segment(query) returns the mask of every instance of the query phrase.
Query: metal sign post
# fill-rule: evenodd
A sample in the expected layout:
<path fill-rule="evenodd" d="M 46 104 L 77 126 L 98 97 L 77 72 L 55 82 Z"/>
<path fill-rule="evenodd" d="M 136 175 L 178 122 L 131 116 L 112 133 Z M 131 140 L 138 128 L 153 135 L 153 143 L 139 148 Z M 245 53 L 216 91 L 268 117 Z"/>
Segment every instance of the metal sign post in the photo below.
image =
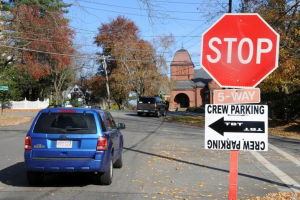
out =
<path fill-rule="evenodd" d="M 231 150 L 230 167 L 229 200 L 237 200 L 238 153 L 238 150 L 261 151 L 268 151 L 268 107 L 263 105 L 244 105 L 244 103 L 258 103 L 260 100 L 260 92 L 255 87 L 278 67 L 279 49 L 279 34 L 257 14 L 253 13 L 238 13 L 236 14 L 225 14 L 214 24 L 202 34 L 201 51 L 200 61 L 203 68 L 215 81 L 221 88 L 234 88 L 235 90 L 231 90 L 216 91 L 214 98 L 214 104 L 205 106 L 205 149 L 227 150 Z M 237 90 L 235 88 L 242 88 L 250 90 Z M 228 103 L 237 105 L 225 105 Z"/>
<path fill-rule="evenodd" d="M 236 150 L 231 150 L 230 153 L 230 168 L 229 185 L 229 200 L 236 200 L 237 198 L 237 186 L 238 168 L 238 151 Z"/>
<path fill-rule="evenodd" d="M 9 90 L 8 86 L 0 86 L 0 91 L 4 91 L 8 92 L 8 88 Z M 4 98 L 3 100 L 4 96 L 2 99 L 1 106 L 1 114 L 3 114 L 3 110 L 4 104 L 3 106 Z M 7 93 L 6 94 L 7 96 Z"/>

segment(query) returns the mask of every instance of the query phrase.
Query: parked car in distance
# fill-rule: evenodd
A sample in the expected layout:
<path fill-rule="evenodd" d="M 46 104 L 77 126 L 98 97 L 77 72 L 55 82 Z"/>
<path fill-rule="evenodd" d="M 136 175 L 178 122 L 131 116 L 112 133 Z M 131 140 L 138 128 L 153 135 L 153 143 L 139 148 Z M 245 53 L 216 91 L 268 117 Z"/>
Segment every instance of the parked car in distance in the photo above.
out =
<path fill-rule="evenodd" d="M 137 112 L 138 116 L 140 116 L 144 113 L 147 115 L 153 114 L 157 117 L 164 116 L 166 115 L 166 106 L 163 102 L 161 98 L 157 97 L 140 97 L 137 104 Z"/>
<path fill-rule="evenodd" d="M 113 167 L 117 168 L 121 168 L 123 164 L 123 147 L 124 139 L 119 129 L 125 129 L 125 123 L 116 124 L 115 121 L 109 112 L 100 109 L 80 108 L 47 108 L 39 112 L 33 122 L 30 129 L 27 134 L 25 140 L 25 150 L 24 154 L 27 180 L 30 185 L 37 185 L 41 183 L 45 175 L 49 173 L 72 172 L 93 173 L 98 184 L 105 185 L 111 185 L 113 178 Z"/>

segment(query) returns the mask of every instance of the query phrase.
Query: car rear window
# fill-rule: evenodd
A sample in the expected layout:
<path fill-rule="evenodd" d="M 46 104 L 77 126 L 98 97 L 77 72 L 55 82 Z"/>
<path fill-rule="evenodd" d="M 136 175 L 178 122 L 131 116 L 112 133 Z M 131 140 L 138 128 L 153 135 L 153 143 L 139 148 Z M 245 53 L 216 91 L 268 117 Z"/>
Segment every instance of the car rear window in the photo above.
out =
<path fill-rule="evenodd" d="M 83 134 L 95 134 L 96 132 L 96 126 L 95 119 L 93 114 L 73 113 L 42 113 L 38 119 L 33 132 L 36 133 L 68 133 L 72 134 L 76 133 Z"/>
<path fill-rule="evenodd" d="M 150 98 L 143 97 L 139 98 L 139 103 L 151 103 L 151 104 L 155 103 L 155 98 Z"/>

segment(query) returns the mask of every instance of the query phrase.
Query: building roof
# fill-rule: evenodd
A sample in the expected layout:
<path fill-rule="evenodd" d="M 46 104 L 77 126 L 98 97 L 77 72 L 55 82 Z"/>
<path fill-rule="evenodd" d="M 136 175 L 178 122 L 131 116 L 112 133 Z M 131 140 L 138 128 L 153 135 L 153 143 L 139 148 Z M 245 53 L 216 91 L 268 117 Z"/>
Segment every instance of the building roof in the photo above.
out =
<path fill-rule="evenodd" d="M 202 87 L 202 88 L 206 86 L 212 79 L 203 68 L 198 69 L 194 70 L 194 79 L 193 79 L 190 81 L 177 81 L 174 87 L 174 90 L 190 90 L 195 88 L 196 87 Z"/>
<path fill-rule="evenodd" d="M 176 90 L 190 90 L 194 89 L 195 85 L 195 83 L 191 81 L 177 81 L 175 84 L 173 89 Z"/>
<path fill-rule="evenodd" d="M 194 79 L 192 81 L 198 86 L 202 86 L 202 85 L 204 86 L 208 84 L 212 79 L 208 73 L 202 68 L 195 70 L 194 71 Z"/>
<path fill-rule="evenodd" d="M 171 61 L 171 66 L 182 66 L 191 65 L 195 66 L 194 65 L 191 59 L 190 55 L 187 50 L 183 49 L 178 50 L 175 54 L 172 63 Z"/>

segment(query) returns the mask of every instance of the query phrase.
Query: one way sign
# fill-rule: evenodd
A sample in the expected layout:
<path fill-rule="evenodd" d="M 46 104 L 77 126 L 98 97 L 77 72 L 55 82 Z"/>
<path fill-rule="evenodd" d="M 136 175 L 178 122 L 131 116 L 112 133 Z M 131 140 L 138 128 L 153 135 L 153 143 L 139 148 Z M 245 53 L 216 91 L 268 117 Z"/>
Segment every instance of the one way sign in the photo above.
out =
<path fill-rule="evenodd" d="M 265 105 L 246 105 L 242 104 L 238 105 L 220 104 L 209 104 L 205 106 L 205 149 L 218 150 L 234 150 L 257 151 L 268 151 L 268 107 Z"/>

